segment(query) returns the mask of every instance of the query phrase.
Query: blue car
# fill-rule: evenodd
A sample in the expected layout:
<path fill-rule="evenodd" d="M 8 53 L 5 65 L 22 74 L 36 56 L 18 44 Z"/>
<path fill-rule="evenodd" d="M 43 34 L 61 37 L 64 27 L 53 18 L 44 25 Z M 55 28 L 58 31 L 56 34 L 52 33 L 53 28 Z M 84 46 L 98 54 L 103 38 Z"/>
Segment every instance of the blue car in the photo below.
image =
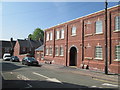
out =
<path fill-rule="evenodd" d="M 10 61 L 15 62 L 19 62 L 19 58 L 16 56 L 12 56 L 10 60 Z"/>

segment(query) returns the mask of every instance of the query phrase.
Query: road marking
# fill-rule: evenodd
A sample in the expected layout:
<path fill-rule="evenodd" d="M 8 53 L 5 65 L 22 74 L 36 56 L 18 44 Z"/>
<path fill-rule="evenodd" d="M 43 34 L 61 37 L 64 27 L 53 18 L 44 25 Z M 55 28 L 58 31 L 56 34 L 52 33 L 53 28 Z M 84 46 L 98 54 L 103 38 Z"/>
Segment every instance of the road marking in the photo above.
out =
<path fill-rule="evenodd" d="M 27 85 L 29 86 L 24 88 L 32 88 L 32 85 L 28 84 Z"/>
<path fill-rule="evenodd" d="M 99 79 L 97 79 L 93 78 L 93 79 L 98 81 L 107 82 L 115 84 L 119 84 L 116 82 L 110 81 Z"/>
<path fill-rule="evenodd" d="M 18 80 L 19 79 L 26 80 L 31 80 L 29 78 L 25 77 L 26 76 L 19 74 L 21 75 L 17 75 Z"/>
<path fill-rule="evenodd" d="M 96 86 L 90 86 L 93 87 L 98 87 Z"/>
<path fill-rule="evenodd" d="M 101 84 L 107 86 L 118 87 L 118 85 L 108 84 L 110 83 L 103 83 L 105 84 Z"/>
<path fill-rule="evenodd" d="M 13 74 L 13 72 L 10 72 L 10 74 Z"/>
<path fill-rule="evenodd" d="M 34 72 L 32 73 L 39 76 L 40 76 L 44 78 L 48 81 L 56 82 L 59 83 L 63 83 L 55 78 L 50 78 L 41 74 Z"/>

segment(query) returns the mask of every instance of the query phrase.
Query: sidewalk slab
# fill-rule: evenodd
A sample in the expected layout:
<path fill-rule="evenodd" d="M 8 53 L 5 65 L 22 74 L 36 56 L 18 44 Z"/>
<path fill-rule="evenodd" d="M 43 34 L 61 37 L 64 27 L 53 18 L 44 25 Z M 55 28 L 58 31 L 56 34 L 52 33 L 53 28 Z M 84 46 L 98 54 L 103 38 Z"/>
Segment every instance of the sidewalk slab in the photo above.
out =
<path fill-rule="evenodd" d="M 74 67 L 62 66 L 63 65 L 49 64 L 45 64 L 43 63 L 42 65 L 47 68 L 52 69 L 66 71 L 67 72 L 74 73 L 82 75 L 91 76 L 93 78 L 101 79 L 110 81 L 115 82 L 120 82 L 120 81 L 117 80 L 120 78 L 120 75 L 116 74 L 113 74 L 111 73 L 107 75 L 102 72 L 98 71 L 94 71 L 87 69 L 82 69 Z"/>

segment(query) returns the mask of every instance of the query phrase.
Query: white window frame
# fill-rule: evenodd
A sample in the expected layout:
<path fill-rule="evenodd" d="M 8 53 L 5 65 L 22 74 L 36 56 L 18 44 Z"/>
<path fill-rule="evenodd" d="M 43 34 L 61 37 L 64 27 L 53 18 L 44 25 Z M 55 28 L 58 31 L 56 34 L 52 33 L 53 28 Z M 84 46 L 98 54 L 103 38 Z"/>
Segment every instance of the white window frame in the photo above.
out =
<path fill-rule="evenodd" d="M 102 20 L 98 20 L 100 21 L 96 21 L 95 24 L 95 33 L 98 34 L 103 33 L 103 24 Z"/>
<path fill-rule="evenodd" d="M 58 56 L 59 54 L 59 49 L 57 45 L 55 48 L 55 56 Z"/>
<path fill-rule="evenodd" d="M 116 60 L 120 61 L 120 58 L 117 57 L 120 57 L 120 48 L 118 50 L 116 47 L 120 47 L 120 46 L 120 45 L 116 45 L 115 47 L 115 60 Z"/>
<path fill-rule="evenodd" d="M 71 30 L 71 36 L 75 36 L 76 34 L 77 29 L 74 25 Z"/>
<path fill-rule="evenodd" d="M 60 38 L 63 39 L 64 39 L 64 30 L 63 28 L 60 32 Z"/>
<path fill-rule="evenodd" d="M 60 56 L 64 56 L 64 49 L 62 45 L 60 48 L 60 53 L 59 51 Z"/>
<path fill-rule="evenodd" d="M 52 49 L 51 45 L 49 48 L 49 55 L 51 56 L 53 52 Z"/>
<path fill-rule="evenodd" d="M 120 16 L 116 16 L 115 19 L 115 31 L 120 31 Z"/>
<path fill-rule="evenodd" d="M 49 41 L 49 33 L 47 33 L 46 37 L 46 41 Z"/>
<path fill-rule="evenodd" d="M 56 31 L 56 39 L 57 41 L 60 37 L 60 31 Z"/>
<path fill-rule="evenodd" d="M 97 59 L 102 60 L 103 58 L 103 51 L 102 46 L 96 46 L 95 49 L 95 59 Z M 101 51 L 97 51 L 97 49 L 101 49 Z"/>
<path fill-rule="evenodd" d="M 52 32 L 50 32 L 50 40 L 52 40 Z"/>
<path fill-rule="evenodd" d="M 46 55 L 50 54 L 49 53 L 49 50 L 47 46 L 46 51 Z"/>

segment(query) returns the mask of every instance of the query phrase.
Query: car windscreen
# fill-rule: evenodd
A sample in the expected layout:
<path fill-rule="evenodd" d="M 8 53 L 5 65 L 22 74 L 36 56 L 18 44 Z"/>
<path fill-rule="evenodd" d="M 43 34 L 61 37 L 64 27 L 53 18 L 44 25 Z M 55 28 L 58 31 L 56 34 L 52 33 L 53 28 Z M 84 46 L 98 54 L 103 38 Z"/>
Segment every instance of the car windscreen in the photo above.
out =
<path fill-rule="evenodd" d="M 6 55 L 5 57 L 12 57 L 10 55 Z"/>
<path fill-rule="evenodd" d="M 35 58 L 29 57 L 28 56 L 28 60 L 33 61 L 35 61 Z"/>
<path fill-rule="evenodd" d="M 18 59 L 18 57 L 16 56 L 13 57 L 16 59 Z"/>

